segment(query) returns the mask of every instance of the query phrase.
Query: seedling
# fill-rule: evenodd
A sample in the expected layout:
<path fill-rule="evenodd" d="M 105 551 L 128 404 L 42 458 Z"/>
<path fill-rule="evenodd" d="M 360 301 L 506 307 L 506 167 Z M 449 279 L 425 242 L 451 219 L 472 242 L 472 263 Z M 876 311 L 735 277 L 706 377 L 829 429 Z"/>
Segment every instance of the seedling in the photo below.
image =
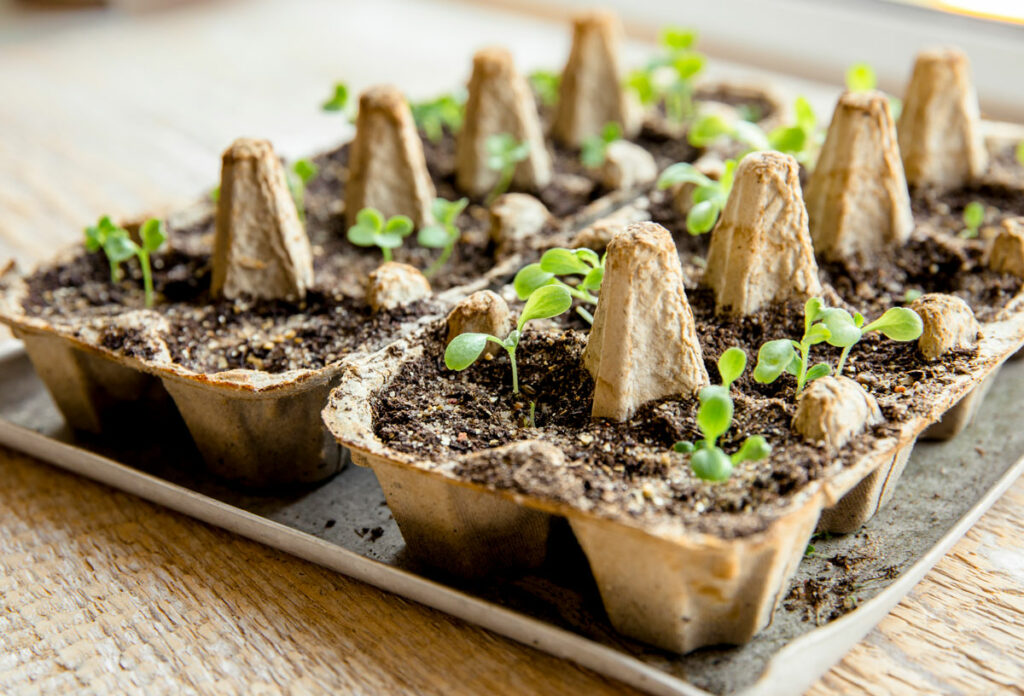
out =
<path fill-rule="evenodd" d="M 528 77 L 530 84 L 535 93 L 539 96 L 542 103 L 549 107 L 556 105 L 559 97 L 560 75 L 556 72 L 545 70 L 537 70 L 529 74 Z"/>
<path fill-rule="evenodd" d="M 332 96 L 325 101 L 321 107 L 323 111 L 332 112 L 346 112 L 348 108 L 349 91 L 347 83 L 339 82 L 334 85 Z"/>
<path fill-rule="evenodd" d="M 634 91 L 641 102 L 646 105 L 664 103 L 666 114 L 671 121 L 680 123 L 693 114 L 694 80 L 703 69 L 706 61 L 705 56 L 693 49 L 697 39 L 697 33 L 693 30 L 674 28 L 668 28 L 662 32 L 660 43 L 662 52 L 647 63 L 646 67 L 631 72 L 626 81 L 626 86 Z"/>
<path fill-rule="evenodd" d="M 959 234 L 960 238 L 971 239 L 978 237 L 980 227 L 983 223 L 985 218 L 985 208 L 983 204 L 977 201 L 972 201 L 965 206 L 962 217 L 965 227 Z"/>
<path fill-rule="evenodd" d="M 110 265 L 112 283 L 118 283 L 124 275 L 120 265 L 134 256 L 138 258 L 143 275 L 146 307 L 151 307 L 154 303 L 154 293 L 150 260 L 151 253 L 157 251 L 166 240 L 164 223 L 157 219 L 148 219 L 140 227 L 139 234 L 141 245 L 133 241 L 127 230 L 113 223 L 108 216 L 103 216 L 96 225 L 85 229 L 85 245 L 88 252 L 104 251 Z"/>
<path fill-rule="evenodd" d="M 578 249 L 553 248 L 543 254 L 539 263 L 530 264 L 519 270 L 514 279 L 514 288 L 520 300 L 527 300 L 540 288 L 553 285 L 564 287 L 571 296 L 591 305 L 596 305 L 599 298 L 592 293 L 599 291 L 603 280 L 605 259 L 592 250 L 583 248 Z M 556 278 L 560 275 L 565 276 L 583 276 L 574 287 Z M 577 311 L 588 323 L 593 324 L 593 315 L 582 307 L 577 307 Z"/>
<path fill-rule="evenodd" d="M 910 304 L 923 295 L 923 290 L 916 288 L 906 289 L 906 292 L 904 293 L 903 302 L 905 304 Z"/>
<path fill-rule="evenodd" d="M 466 94 L 463 90 L 456 93 L 443 95 L 432 100 L 410 104 L 412 115 L 417 127 L 423 131 L 429 140 L 436 143 L 440 141 L 446 129 L 453 134 L 458 132 L 462 127 Z"/>
<path fill-rule="evenodd" d="M 549 285 L 539 289 L 530 296 L 522 310 L 517 326 L 503 339 L 489 334 L 479 333 L 464 333 L 457 336 L 448 344 L 444 356 L 446 366 L 451 370 L 462 371 L 474 363 L 481 355 L 488 341 L 498 344 L 507 351 L 511 362 L 513 394 L 519 394 L 519 389 L 516 356 L 516 350 L 520 342 L 525 325 L 531 320 L 550 318 L 561 314 L 568 310 L 572 303 L 572 297 L 565 287 L 558 285 Z"/>
<path fill-rule="evenodd" d="M 843 349 L 835 372 L 841 374 L 847 357 L 851 349 L 867 332 L 878 331 L 890 339 L 903 342 L 915 340 L 922 334 L 923 326 L 920 316 L 911 309 L 903 307 L 890 308 L 880 317 L 866 326 L 864 317 L 859 313 L 851 315 L 845 310 L 837 308 L 826 308 L 821 298 L 811 298 L 805 303 L 804 318 L 805 331 L 801 340 L 780 339 L 767 342 L 759 350 L 758 361 L 753 374 L 755 380 L 766 384 L 774 382 L 785 371 L 797 377 L 796 395 L 801 393 L 805 385 L 815 379 L 832 374 L 832 367 L 823 361 L 810 366 L 810 348 L 822 342 Z"/>
<path fill-rule="evenodd" d="M 732 187 L 736 165 L 736 160 L 727 160 L 721 178 L 716 181 L 702 173 L 689 163 L 678 163 L 670 166 L 663 171 L 658 180 L 657 185 L 659 189 L 666 189 L 679 184 L 690 183 L 695 186 L 692 196 L 693 203 L 687 215 L 686 224 L 688 232 L 695 236 L 709 232 L 715 225 L 726 202 Z"/>
<path fill-rule="evenodd" d="M 806 165 L 812 164 L 816 156 L 818 147 L 820 143 L 820 135 L 817 129 L 817 119 L 812 107 L 807 99 L 803 97 L 797 97 L 794 103 L 795 124 L 788 126 L 781 126 L 771 131 L 767 136 L 770 148 L 793 156 L 800 163 Z"/>
<path fill-rule="evenodd" d="M 584 139 L 581 145 L 581 163 L 588 168 L 596 168 L 602 165 L 605 161 L 608 146 L 621 138 L 622 130 L 620 125 L 615 122 L 607 122 L 599 134 Z"/>
<path fill-rule="evenodd" d="M 400 247 L 407 236 L 413 231 L 414 227 L 412 220 L 405 215 L 397 215 L 386 219 L 381 212 L 373 208 L 364 208 L 357 213 L 356 224 L 349 228 L 347 232 L 347 240 L 356 246 L 367 247 L 376 246 L 381 250 L 385 263 L 392 260 L 392 249 Z"/>
<path fill-rule="evenodd" d="M 286 180 L 289 191 L 295 204 L 300 220 L 305 224 L 305 187 L 318 173 L 319 169 L 314 163 L 307 159 L 298 159 L 290 168 L 286 169 Z"/>
<path fill-rule="evenodd" d="M 732 347 L 723 353 L 718 362 L 719 371 L 723 384 L 705 387 L 699 394 L 700 405 L 697 417 L 697 424 L 704 438 L 694 443 L 687 441 L 677 442 L 672 448 L 677 452 L 691 455 L 690 463 L 695 475 L 704 480 L 715 482 L 725 481 L 729 478 L 735 465 L 745 461 L 756 461 L 767 457 L 771 452 L 771 446 L 763 436 L 757 435 L 746 438 L 739 450 L 729 456 L 717 444 L 718 438 L 725 434 L 731 426 L 734 407 L 729 391 L 733 382 L 741 376 L 746 366 L 747 356 L 740 348 Z"/>
<path fill-rule="evenodd" d="M 704 148 L 720 138 L 728 138 L 747 146 L 743 154 L 752 151 L 770 149 L 770 144 L 767 136 L 760 127 L 750 120 L 740 119 L 731 122 L 718 114 L 706 114 L 697 118 L 690 127 L 687 133 L 687 138 L 691 145 L 698 148 Z"/>
<path fill-rule="evenodd" d="M 877 89 L 877 77 L 872 67 L 866 63 L 860 62 L 852 65 L 846 71 L 845 80 L 847 89 L 852 92 L 863 92 Z M 890 96 L 888 98 L 894 120 L 898 119 L 902 109 L 902 101 L 896 97 Z"/>
<path fill-rule="evenodd" d="M 440 255 L 428 268 L 424 274 L 429 277 L 437 273 L 447 262 L 460 238 L 460 232 L 455 222 L 458 217 L 469 203 L 468 199 L 464 198 L 454 201 L 449 201 L 443 198 L 435 198 L 432 204 L 432 213 L 437 223 L 422 228 L 418 231 L 417 240 L 420 245 L 428 248 L 443 249 Z"/>
<path fill-rule="evenodd" d="M 488 137 L 485 142 L 488 167 L 499 174 L 496 184 L 485 200 L 485 204 L 489 205 L 508 190 L 512 182 L 517 164 L 527 158 L 529 154 L 529 143 L 519 141 L 512 135 L 508 133 L 500 133 Z"/>

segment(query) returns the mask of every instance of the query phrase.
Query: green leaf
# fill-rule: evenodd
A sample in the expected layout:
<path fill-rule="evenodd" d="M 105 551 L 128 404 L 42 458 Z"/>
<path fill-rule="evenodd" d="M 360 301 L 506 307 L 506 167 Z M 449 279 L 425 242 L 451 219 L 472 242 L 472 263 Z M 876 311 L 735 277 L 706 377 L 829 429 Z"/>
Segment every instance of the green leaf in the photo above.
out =
<path fill-rule="evenodd" d="M 847 89 L 853 92 L 862 92 L 876 89 L 877 81 L 876 76 L 872 68 L 868 63 L 860 62 L 852 65 L 846 70 L 845 79 Z"/>
<path fill-rule="evenodd" d="M 858 327 L 853 316 L 841 308 L 830 308 L 822 311 L 818 318 L 829 331 L 830 335 L 826 340 L 830 345 L 843 348 L 852 346 L 860 340 L 862 333 Z"/>
<path fill-rule="evenodd" d="M 574 250 L 562 248 L 552 248 L 543 254 L 540 261 L 540 266 L 543 271 L 557 275 L 575 274 L 584 275 L 590 271 L 591 267 L 582 260 Z"/>
<path fill-rule="evenodd" d="M 688 441 L 678 441 L 673 446 L 673 450 L 678 453 L 684 454 L 688 454 L 693 452 L 695 448 L 693 443 Z"/>
<path fill-rule="evenodd" d="M 476 361 L 483 351 L 488 340 L 488 335 L 481 333 L 462 333 L 455 337 L 447 346 L 444 356 L 445 364 L 449 369 L 459 371 L 466 369 Z"/>
<path fill-rule="evenodd" d="M 440 225 L 431 225 L 420 229 L 417 234 L 417 242 L 422 246 L 430 248 L 442 248 L 446 246 L 450 243 L 450 236 L 446 228 Z"/>
<path fill-rule="evenodd" d="M 969 230 L 976 231 L 984 222 L 986 210 L 983 204 L 977 201 L 972 201 L 965 206 L 963 213 L 963 221 Z"/>
<path fill-rule="evenodd" d="M 336 83 L 334 87 L 334 92 L 332 96 L 322 104 L 323 111 L 341 111 L 346 108 L 348 100 L 348 86 L 344 83 Z"/>
<path fill-rule="evenodd" d="M 732 455 L 731 459 L 732 463 L 736 464 L 745 461 L 758 461 L 763 459 L 770 455 L 772 450 L 771 446 L 763 436 L 759 435 L 747 437 L 738 451 Z"/>
<path fill-rule="evenodd" d="M 674 27 L 667 27 L 662 30 L 660 38 L 660 42 L 662 46 L 671 51 L 680 51 L 689 49 L 696 44 L 697 36 L 697 31 L 693 29 Z"/>
<path fill-rule="evenodd" d="M 807 345 L 815 345 L 829 340 L 831 336 L 831 333 L 827 327 L 820 323 L 812 325 L 805 335 L 802 342 Z"/>
<path fill-rule="evenodd" d="M 690 144 L 696 147 L 705 147 L 719 137 L 733 135 L 734 129 L 723 117 L 717 114 L 708 114 L 700 117 L 693 122 L 687 133 L 687 138 Z"/>
<path fill-rule="evenodd" d="M 594 291 L 599 290 L 603 281 L 604 269 L 601 265 L 590 270 L 579 285 L 579 289 L 587 291 Z"/>
<path fill-rule="evenodd" d="M 299 159 L 292 164 L 292 171 L 296 174 L 303 185 L 307 184 L 317 175 L 319 168 L 311 161 L 307 159 Z"/>
<path fill-rule="evenodd" d="M 733 468 L 732 461 L 720 448 L 714 446 L 698 450 L 691 455 L 691 467 L 695 475 L 700 479 L 713 482 L 721 482 L 727 480 L 731 475 Z"/>
<path fill-rule="evenodd" d="M 589 136 L 582 141 L 580 161 L 586 167 L 592 169 L 601 166 L 605 160 L 607 145 L 600 136 Z"/>
<path fill-rule="evenodd" d="M 395 215 L 388 219 L 384 227 L 383 232 L 387 234 L 394 235 L 403 238 L 409 235 L 414 230 L 414 225 L 411 219 L 404 215 Z"/>
<path fill-rule="evenodd" d="M 698 170 L 690 163 L 681 162 L 671 165 L 664 170 L 659 177 L 657 184 L 658 188 L 663 190 L 678 184 L 687 183 L 692 183 L 698 186 L 712 186 L 716 183 Z"/>
<path fill-rule="evenodd" d="M 731 192 L 734 180 L 735 172 L 737 165 L 737 161 L 733 159 L 729 159 L 724 162 L 724 169 L 719 182 L 719 188 L 722 194 L 727 198 Z"/>
<path fill-rule="evenodd" d="M 111 263 L 116 264 L 123 262 L 136 255 L 139 250 L 139 248 L 130 238 L 125 230 L 119 229 L 109 234 L 104 245 L 104 249 Z"/>
<path fill-rule="evenodd" d="M 382 232 L 374 235 L 374 244 L 382 249 L 394 249 L 402 246 L 404 238 L 401 234 L 390 232 Z"/>
<path fill-rule="evenodd" d="M 583 261 L 592 267 L 596 267 L 602 265 L 601 257 L 597 253 L 590 249 L 586 248 L 579 248 L 575 250 L 576 255 Z"/>
<path fill-rule="evenodd" d="M 536 319 L 543 319 L 553 317 L 563 313 L 572 306 L 572 297 L 566 288 L 561 285 L 547 285 L 537 289 L 529 296 L 523 309 L 517 327 L 520 332 L 527 322 Z"/>
<path fill-rule="evenodd" d="M 794 107 L 797 127 L 802 128 L 807 135 L 813 134 L 817 126 L 817 119 L 810 102 L 803 96 L 795 98 Z"/>
<path fill-rule="evenodd" d="M 804 312 L 804 317 L 805 333 L 809 330 L 811 326 L 818 318 L 824 307 L 824 303 L 821 298 L 813 297 L 805 301 Z"/>
<path fill-rule="evenodd" d="M 768 137 L 769 143 L 774 150 L 789 154 L 801 152 L 805 148 L 807 137 L 807 132 L 798 126 L 781 126 L 769 132 Z"/>
<path fill-rule="evenodd" d="M 755 123 L 744 120 L 740 120 L 735 123 L 733 127 L 733 137 L 738 141 L 753 150 L 766 150 L 770 148 L 770 144 L 767 134 Z"/>
<path fill-rule="evenodd" d="M 731 347 L 723 352 L 718 361 L 718 367 L 723 385 L 727 388 L 737 379 L 741 376 L 746 366 L 747 356 L 743 350 L 737 347 Z"/>
<path fill-rule="evenodd" d="M 711 200 L 704 200 L 691 207 L 687 215 L 686 222 L 688 232 L 692 235 L 699 235 L 710 231 L 714 226 L 718 219 L 720 208 L 716 202 Z"/>
<path fill-rule="evenodd" d="M 215 204 L 219 202 L 220 194 L 220 186 L 217 186 L 210 190 L 209 195 L 211 201 Z"/>
<path fill-rule="evenodd" d="M 546 272 L 542 270 L 539 263 L 534 263 L 523 267 L 516 275 L 514 279 L 513 285 L 519 299 L 524 301 L 530 297 L 533 292 L 539 288 L 554 282 L 554 274 Z"/>
<path fill-rule="evenodd" d="M 758 353 L 758 360 L 753 373 L 753 377 L 757 382 L 766 384 L 774 382 L 787 368 L 794 359 L 800 360 L 790 339 L 777 339 L 763 344 Z"/>
<path fill-rule="evenodd" d="M 163 245 L 166 240 L 165 226 L 163 221 L 155 218 L 149 218 L 140 226 L 140 237 L 143 249 L 149 252 L 153 252 L 159 249 Z"/>
<path fill-rule="evenodd" d="M 703 388 L 699 394 L 700 406 L 697 417 L 697 424 L 705 438 L 708 442 L 713 443 L 723 434 L 727 431 L 731 424 L 733 413 L 733 403 L 726 388 L 716 385 Z"/>
<path fill-rule="evenodd" d="M 538 70 L 529 74 L 528 78 L 533 89 L 540 97 L 542 102 L 547 106 L 554 106 L 558 100 L 560 80 L 560 76 L 557 72 L 542 70 Z"/>
<path fill-rule="evenodd" d="M 638 100 L 643 105 L 651 105 L 656 99 L 658 94 L 650 72 L 643 70 L 634 70 L 628 74 L 625 82 L 625 86 L 636 94 Z"/>
<path fill-rule="evenodd" d="M 920 337 L 923 331 L 923 324 L 921 318 L 914 310 L 904 307 L 895 307 L 889 309 L 880 317 L 863 328 L 863 332 L 878 331 L 890 339 L 903 342 L 915 340 Z"/>
<path fill-rule="evenodd" d="M 376 241 L 377 233 L 373 228 L 363 225 L 358 224 L 349 228 L 346 235 L 349 242 L 357 246 L 364 247 L 376 246 Z"/>
<path fill-rule="evenodd" d="M 432 213 L 436 220 L 441 223 L 454 223 L 457 218 L 467 206 L 469 202 L 468 198 L 464 197 L 454 201 L 449 201 L 440 197 L 434 199 L 431 207 Z"/>
<path fill-rule="evenodd" d="M 1024 140 L 1017 145 L 1015 152 L 1015 156 L 1018 163 L 1022 166 L 1024 166 Z"/>
<path fill-rule="evenodd" d="M 672 65 L 680 81 L 688 81 L 698 74 L 704 67 L 706 60 L 702 54 L 695 52 L 688 52 L 673 58 Z"/>
<path fill-rule="evenodd" d="M 85 246 L 88 252 L 96 252 L 101 248 L 105 237 L 98 226 L 86 227 L 84 232 L 85 238 Z"/>
<path fill-rule="evenodd" d="M 365 227 L 375 232 L 379 232 L 383 229 L 385 220 L 383 214 L 375 208 L 364 208 L 357 213 L 356 220 L 358 226 Z"/>
<path fill-rule="evenodd" d="M 831 366 L 825 363 L 819 363 L 809 368 L 805 376 L 805 383 L 808 383 L 816 379 L 829 375 L 832 371 Z"/>
<path fill-rule="evenodd" d="M 609 121 L 603 126 L 601 133 L 601 138 L 605 143 L 610 144 L 620 139 L 622 134 L 622 129 L 619 123 L 614 121 Z"/>

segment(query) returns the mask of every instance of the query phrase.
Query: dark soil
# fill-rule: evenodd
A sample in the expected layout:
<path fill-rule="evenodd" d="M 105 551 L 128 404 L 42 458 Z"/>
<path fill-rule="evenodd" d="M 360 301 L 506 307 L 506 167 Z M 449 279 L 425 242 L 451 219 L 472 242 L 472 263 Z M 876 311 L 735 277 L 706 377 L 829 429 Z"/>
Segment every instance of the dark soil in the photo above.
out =
<path fill-rule="evenodd" d="M 698 440 L 695 398 L 671 397 L 648 403 L 631 419 L 622 423 L 589 417 L 594 383 L 580 362 L 586 334 L 580 331 L 528 332 L 517 353 L 522 395 L 511 395 L 509 361 L 504 355 L 479 362 L 461 373 L 447 370 L 443 363 L 443 329 L 439 326 L 427 340 L 425 357 L 410 364 L 373 400 L 375 434 L 388 446 L 430 461 L 447 462 L 454 455 L 483 451 L 518 440 L 541 439 L 564 451 L 569 465 L 555 472 L 516 472 L 499 456 L 475 458 L 454 472 L 462 478 L 524 492 L 543 494 L 577 507 L 598 508 L 610 515 L 655 519 L 665 513 L 701 530 L 729 536 L 751 533 L 763 527 L 770 510 L 807 483 L 854 461 L 871 446 L 872 438 L 859 438 L 836 455 L 806 442 L 792 430 L 794 378 L 787 375 L 770 386 L 754 383 L 749 370 L 734 386 L 734 424 L 720 444 L 732 453 L 748 435 L 763 434 L 773 446 L 774 454 L 764 461 L 740 463 L 730 481 L 712 486 L 693 477 L 684 457 L 670 451 L 676 440 Z M 924 362 L 913 345 L 888 341 L 869 334 L 850 354 L 848 370 L 878 399 L 888 422 L 870 429 L 872 437 L 891 435 L 894 426 L 931 405 L 932 397 L 958 372 L 966 370 L 972 356 L 961 353 L 939 363 Z M 700 290 L 690 296 L 709 376 L 717 381 L 716 358 L 729 346 L 742 346 L 751 357 L 766 340 L 800 335 L 802 318 L 799 304 L 774 308 L 736 322 L 713 317 L 710 294 Z M 815 347 L 815 358 L 835 361 L 839 349 Z M 536 401 L 536 428 L 526 427 L 530 399 Z"/>

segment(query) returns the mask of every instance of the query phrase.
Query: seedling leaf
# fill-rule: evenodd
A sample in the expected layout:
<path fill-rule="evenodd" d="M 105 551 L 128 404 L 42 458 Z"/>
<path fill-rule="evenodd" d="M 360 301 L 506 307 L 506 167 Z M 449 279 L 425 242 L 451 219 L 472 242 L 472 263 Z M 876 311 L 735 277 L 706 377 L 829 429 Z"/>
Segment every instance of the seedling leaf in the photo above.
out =
<path fill-rule="evenodd" d="M 861 92 L 875 90 L 877 83 L 875 72 L 869 64 L 862 62 L 858 62 L 850 66 L 846 71 L 845 80 L 847 89 L 853 92 Z"/>
<path fill-rule="evenodd" d="M 163 221 L 153 218 L 145 221 L 140 228 L 140 237 L 143 248 L 148 252 L 152 252 L 158 250 L 166 240 L 166 235 Z"/>
<path fill-rule="evenodd" d="M 718 367 L 723 386 L 727 389 L 741 376 L 746 366 L 747 358 L 746 354 L 742 349 L 735 347 L 731 347 L 723 352 L 718 361 Z"/>
<path fill-rule="evenodd" d="M 339 82 L 334 85 L 334 92 L 332 96 L 322 104 L 322 109 L 329 112 L 342 111 L 346 108 L 348 101 L 348 96 L 349 92 L 346 84 Z"/>
<path fill-rule="evenodd" d="M 762 345 L 758 353 L 758 360 L 753 373 L 755 381 L 765 384 L 774 382 L 798 356 L 791 340 L 787 339 L 776 339 Z"/>
<path fill-rule="evenodd" d="M 455 337 L 448 345 L 445 351 L 444 358 L 446 366 L 450 369 L 458 371 L 466 369 L 476 361 L 483 351 L 488 340 L 488 335 L 481 333 L 464 333 Z"/>
<path fill-rule="evenodd" d="M 820 320 L 828 330 L 830 335 L 826 340 L 831 346 L 844 347 L 852 346 L 860 340 L 862 333 L 853 316 L 841 308 L 830 308 L 822 311 L 819 316 Z"/>
<path fill-rule="evenodd" d="M 517 328 L 521 332 L 528 321 L 553 317 L 563 313 L 572 306 L 572 297 L 566 288 L 559 285 L 549 285 L 537 289 L 528 298 L 521 314 Z"/>
<path fill-rule="evenodd" d="M 808 369 L 805 379 L 805 383 L 807 383 L 814 380 L 831 374 L 831 366 L 826 363 L 819 363 Z"/>
<path fill-rule="evenodd" d="M 524 301 L 532 295 L 532 293 L 541 287 L 551 284 L 554 280 L 554 274 L 546 272 L 542 269 L 539 263 L 534 263 L 523 267 L 515 276 L 513 285 L 519 299 Z"/>
<path fill-rule="evenodd" d="M 733 468 L 733 464 L 729 457 L 719 447 L 713 446 L 695 451 L 691 456 L 691 467 L 698 478 L 713 482 L 721 482 L 727 480 L 731 475 Z"/>
<path fill-rule="evenodd" d="M 449 234 L 442 225 L 430 225 L 419 230 L 417 234 L 417 242 L 422 246 L 430 248 L 441 248 L 447 245 L 449 240 Z"/>
<path fill-rule="evenodd" d="M 771 446 L 763 436 L 759 435 L 747 437 L 738 451 L 731 456 L 732 463 L 735 464 L 745 461 L 758 461 L 769 456 L 772 450 Z"/>
<path fill-rule="evenodd" d="M 911 309 L 904 307 L 895 307 L 889 309 L 879 318 L 864 327 L 863 331 L 878 331 L 890 339 L 903 342 L 915 340 L 920 337 L 923 331 L 923 323 L 919 315 Z"/>
<path fill-rule="evenodd" d="M 592 270 L 590 266 L 580 259 L 579 255 L 572 250 L 560 248 L 555 248 L 547 251 L 541 256 L 540 267 L 543 271 L 557 275 L 576 274 L 585 274 Z"/>

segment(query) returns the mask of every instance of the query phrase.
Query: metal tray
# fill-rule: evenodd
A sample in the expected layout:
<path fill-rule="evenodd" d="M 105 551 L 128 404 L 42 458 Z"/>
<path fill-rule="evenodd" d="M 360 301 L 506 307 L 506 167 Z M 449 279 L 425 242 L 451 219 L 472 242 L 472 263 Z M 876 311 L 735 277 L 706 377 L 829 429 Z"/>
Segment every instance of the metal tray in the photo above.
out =
<path fill-rule="evenodd" d="M 620 637 L 609 625 L 584 558 L 566 531 L 542 569 L 528 576 L 500 578 L 472 584 L 451 580 L 416 565 L 404 551 L 404 545 L 372 472 L 352 465 L 327 483 L 264 496 L 231 488 L 207 475 L 182 423 L 167 423 L 166 437 L 158 441 L 128 440 L 143 428 L 125 427 L 117 443 L 71 434 L 17 341 L 0 344 L 0 442 L 67 469 L 440 610 L 654 694 L 797 694 L 805 690 L 867 633 L 904 596 L 1024 470 L 1024 429 L 1017 427 L 1018 394 L 1024 383 L 1024 361 L 1008 362 L 982 407 L 975 424 L 948 443 L 918 445 L 890 503 L 858 533 L 814 541 L 815 552 L 803 560 L 791 585 L 792 589 L 812 580 L 826 584 L 842 580 L 853 589 L 847 604 L 854 609 L 831 621 L 795 601 L 783 601 L 771 625 L 746 646 L 706 649 L 680 657 Z M 840 555 L 861 559 L 848 571 L 830 561 Z"/>

